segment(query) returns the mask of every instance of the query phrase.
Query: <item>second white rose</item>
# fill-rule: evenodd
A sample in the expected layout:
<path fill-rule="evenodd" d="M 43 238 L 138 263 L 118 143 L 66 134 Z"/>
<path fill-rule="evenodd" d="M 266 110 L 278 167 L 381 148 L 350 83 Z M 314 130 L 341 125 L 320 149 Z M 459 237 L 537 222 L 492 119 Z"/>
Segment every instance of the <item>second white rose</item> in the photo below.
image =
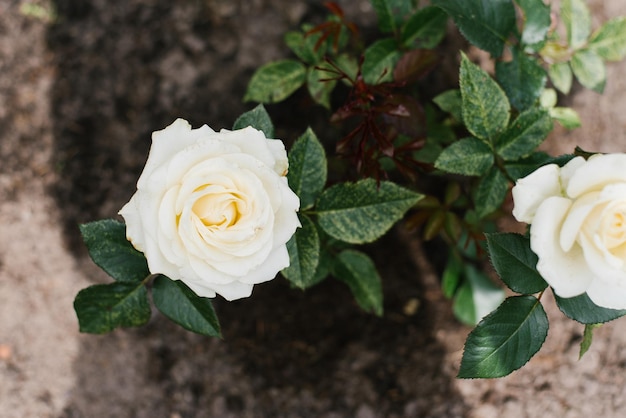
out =
<path fill-rule="evenodd" d="M 581 157 L 574 158 L 563 167 L 552 164 L 540 168 L 526 177 L 519 180 L 513 189 L 514 207 L 513 214 L 518 221 L 530 223 L 531 248 L 539 258 L 537 269 L 557 295 L 566 298 L 577 296 L 586 292 L 592 301 L 598 306 L 614 309 L 626 309 L 626 154 L 598 154 L 586 160 Z"/>
<path fill-rule="evenodd" d="M 286 244 L 300 224 L 298 219 L 299 199 L 289 187 L 286 177 L 289 162 L 282 141 L 265 138 L 262 132 L 249 127 L 241 130 L 215 132 L 206 125 L 193 130 L 187 121 L 179 119 L 165 129 L 153 133 L 153 140 L 148 159 L 137 184 L 137 191 L 120 212 L 126 221 L 127 237 L 134 247 L 145 254 L 151 274 L 162 274 L 185 283 L 199 296 L 212 297 L 218 294 L 229 300 L 250 296 L 253 285 L 273 279 L 278 272 L 290 264 Z"/>

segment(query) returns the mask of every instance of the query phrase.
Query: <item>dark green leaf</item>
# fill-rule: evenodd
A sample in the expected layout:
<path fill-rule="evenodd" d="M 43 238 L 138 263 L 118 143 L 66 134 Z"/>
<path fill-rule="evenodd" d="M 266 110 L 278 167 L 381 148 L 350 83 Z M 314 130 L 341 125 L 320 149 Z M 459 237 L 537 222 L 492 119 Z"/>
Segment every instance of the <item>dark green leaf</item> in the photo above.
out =
<path fill-rule="evenodd" d="M 413 7 L 411 0 L 370 0 L 378 17 L 378 25 L 381 32 L 395 32 L 405 16 L 409 15 Z"/>
<path fill-rule="evenodd" d="M 548 285 L 536 269 L 538 258 L 534 252 L 530 249 L 530 239 L 519 234 L 511 233 L 491 233 L 486 235 L 488 248 L 492 264 L 503 281 L 509 288 L 515 292 L 523 294 L 533 294 L 544 290 Z"/>
<path fill-rule="evenodd" d="M 501 56 L 506 41 L 511 33 L 515 28 L 516 22 L 515 9 L 512 0 L 432 0 L 432 4 L 445 10 L 454 20 L 461 33 L 474 45 L 489 52 L 494 57 Z"/>
<path fill-rule="evenodd" d="M 303 85 L 306 79 L 306 67 L 301 63 L 294 60 L 281 60 L 266 64 L 258 69 L 253 75 L 248 85 L 246 93 L 244 97 L 244 101 L 254 101 L 262 103 L 274 103 L 279 102 L 285 99 Z"/>
<path fill-rule="evenodd" d="M 517 50 L 513 50 L 513 60 L 509 62 L 504 62 L 500 61 L 496 63 L 496 76 L 510 100 L 512 105 L 519 110 L 525 110 L 536 102 L 542 92 L 547 79 L 546 71 L 537 63 L 535 59 Z"/>
<path fill-rule="evenodd" d="M 581 359 L 591 346 L 593 337 L 593 330 L 602 324 L 586 324 L 584 329 L 583 338 L 580 345 L 579 360 Z"/>
<path fill-rule="evenodd" d="M 490 214 L 499 208 L 504 200 L 509 187 L 509 183 L 507 179 L 501 171 L 497 167 L 493 166 L 486 175 L 480 182 L 475 197 L 476 211 L 478 216 L 482 218 Z"/>
<path fill-rule="evenodd" d="M 151 312 L 147 296 L 147 291 L 143 283 L 127 283 L 118 282 L 114 283 L 94 285 L 80 291 L 74 301 L 74 308 L 78 318 L 80 332 L 99 334 L 107 333 L 118 327 L 128 327 L 144 325 L 150 318 Z"/>
<path fill-rule="evenodd" d="M 447 14 L 440 9 L 432 6 L 427 6 L 413 14 L 402 28 L 402 33 L 401 40 L 404 46 L 411 49 L 418 48 L 424 48 L 428 49 L 433 48 L 438 45 L 444 37 L 446 33 Z"/>
<path fill-rule="evenodd" d="M 556 63 L 549 66 L 548 73 L 550 78 L 555 88 L 565 94 L 569 94 L 572 85 L 573 77 L 572 71 L 569 62 L 564 62 L 560 63 Z"/>
<path fill-rule="evenodd" d="M 316 208 L 320 227 L 329 235 L 339 240 L 356 244 L 371 242 L 377 239 L 390 229 L 393 224 L 402 218 L 406 211 L 424 196 L 387 181 L 381 181 L 378 185 L 375 179 L 366 179 L 355 183 L 343 183 L 335 185 L 325 190 L 319 198 Z"/>
<path fill-rule="evenodd" d="M 626 55 L 626 17 L 621 16 L 613 19 L 607 22 L 598 29 L 591 37 L 589 43 L 589 48 L 602 58 L 609 61 L 621 61 Z"/>
<path fill-rule="evenodd" d="M 186 329 L 198 334 L 215 337 L 221 337 L 220 327 L 219 322 L 214 310 L 210 299 L 197 296 L 190 288 L 180 281 L 174 281 L 163 275 L 159 275 L 155 280 L 153 285 L 152 292 L 153 300 L 155 305 L 164 315 L 177 324 Z"/>
<path fill-rule="evenodd" d="M 442 110 L 451 114 L 457 121 L 461 122 L 463 121 L 462 114 L 462 99 L 460 90 L 456 89 L 451 89 L 453 90 L 448 90 L 436 96 L 433 100 Z"/>
<path fill-rule="evenodd" d="M 466 265 L 464 271 L 464 276 L 465 280 L 454 297 L 453 307 L 453 311 L 456 317 L 462 322 L 468 325 L 474 325 L 490 312 L 498 307 L 503 300 L 505 295 L 503 290 L 497 286 L 481 272 L 472 266 Z"/>
<path fill-rule="evenodd" d="M 606 69 L 603 61 L 596 53 L 590 50 L 580 50 L 573 55 L 571 62 L 571 66 L 574 74 L 578 80 L 582 85 L 599 93 L 603 93 L 606 81 Z"/>
<path fill-rule="evenodd" d="M 310 127 L 294 144 L 289 153 L 289 170 L 287 176 L 290 188 L 300 197 L 300 208 L 303 210 L 312 207 L 319 194 L 323 190 L 327 177 L 327 163 L 324 148 Z"/>
<path fill-rule="evenodd" d="M 478 138 L 488 142 L 496 135 L 506 128 L 509 120 L 510 105 L 506 95 L 497 83 L 483 70 L 468 60 L 466 55 L 462 54 L 460 74 L 460 88 L 462 96 L 462 114 L 464 123 L 470 132 Z"/>
<path fill-rule="evenodd" d="M 551 25 L 550 6 L 545 4 L 543 0 L 516 0 L 520 6 L 524 14 L 524 24 L 522 36 L 522 43 L 529 45 L 536 44 L 545 40 L 546 35 Z"/>
<path fill-rule="evenodd" d="M 287 249 L 289 253 L 290 265 L 281 271 L 281 274 L 294 285 L 299 288 L 305 289 L 315 283 L 314 277 L 318 267 L 320 255 L 320 242 L 315 224 L 305 215 L 299 215 L 302 227 L 297 229 L 295 233 L 287 243 Z"/>
<path fill-rule="evenodd" d="M 584 0 L 563 0 L 561 4 L 561 18 L 567 30 L 567 37 L 569 44 L 572 49 L 578 49 L 586 43 L 590 34 L 591 22 L 591 17 Z"/>
<path fill-rule="evenodd" d="M 348 249 L 341 252 L 338 257 L 334 260 L 332 271 L 334 276 L 348 285 L 358 304 L 366 311 L 375 313 L 378 317 L 383 315 L 383 297 L 381 280 L 373 262 L 366 254 L 358 251 Z"/>
<path fill-rule="evenodd" d="M 503 158 L 508 161 L 516 160 L 529 155 L 544 141 L 548 134 L 552 131 L 553 123 L 549 114 L 546 110 L 539 108 L 532 108 L 520 114 L 511 124 L 507 130 L 500 136 L 496 142 L 496 152 Z"/>
<path fill-rule="evenodd" d="M 111 219 L 107 219 L 80 225 L 81 234 L 93 261 L 116 281 L 133 283 L 140 282 L 150 274 L 145 257 L 141 252 L 137 251 L 127 239 L 125 224 Z"/>
<path fill-rule="evenodd" d="M 332 80 L 332 74 L 324 70 L 324 68 L 332 68 L 329 63 L 324 62 L 314 67 L 310 67 L 307 71 L 307 88 L 310 95 L 314 101 L 328 109 L 330 109 L 330 97 L 333 90 L 337 83 L 337 80 Z"/>
<path fill-rule="evenodd" d="M 393 71 L 396 64 L 401 57 L 401 53 L 398 49 L 395 39 L 388 38 L 376 41 L 365 50 L 364 55 L 364 60 L 362 66 L 362 74 L 364 82 L 371 85 L 379 84 L 385 82 L 393 81 Z"/>
<path fill-rule="evenodd" d="M 456 291 L 461 280 L 463 269 L 463 264 L 458 258 L 451 254 L 448 258 L 448 261 L 442 275 L 442 291 L 445 297 L 449 299 L 453 297 Z"/>
<path fill-rule="evenodd" d="M 511 162 L 506 163 L 505 168 L 509 176 L 514 180 L 524 177 L 531 173 L 541 166 L 549 163 L 551 158 L 548 154 L 541 152 L 535 152 L 526 158 Z"/>
<path fill-rule="evenodd" d="M 444 149 L 435 162 L 435 167 L 446 172 L 471 176 L 484 174 L 493 164 L 494 160 L 493 151 L 482 141 L 476 138 L 471 137 L 462 139 L 456 142 Z"/>
<path fill-rule="evenodd" d="M 297 31 L 286 32 L 284 39 L 288 47 L 303 61 L 308 64 L 317 64 L 324 57 L 325 48 L 319 47 L 316 51 L 315 46 L 321 35 L 316 33 L 307 36 L 303 32 Z M 306 31 L 312 28 L 311 24 L 303 27 L 303 30 Z"/>
<path fill-rule="evenodd" d="M 600 307 L 594 304 L 586 293 L 572 298 L 562 298 L 555 294 L 556 303 L 559 308 L 566 316 L 583 324 L 595 324 L 608 322 L 626 315 L 626 310 L 617 310 Z"/>
<path fill-rule="evenodd" d="M 506 299 L 498 309 L 485 317 L 469 335 L 465 344 L 464 352 L 458 377 L 463 378 L 493 378 L 505 376 L 518 369 L 528 362 L 544 343 L 548 330 L 548 318 L 539 301 L 534 296 L 518 296 Z"/>
<path fill-rule="evenodd" d="M 233 130 L 242 129 L 250 126 L 263 132 L 266 138 L 274 138 L 274 127 L 269 115 L 262 104 L 259 104 L 253 109 L 242 114 L 235 122 L 233 126 Z"/>

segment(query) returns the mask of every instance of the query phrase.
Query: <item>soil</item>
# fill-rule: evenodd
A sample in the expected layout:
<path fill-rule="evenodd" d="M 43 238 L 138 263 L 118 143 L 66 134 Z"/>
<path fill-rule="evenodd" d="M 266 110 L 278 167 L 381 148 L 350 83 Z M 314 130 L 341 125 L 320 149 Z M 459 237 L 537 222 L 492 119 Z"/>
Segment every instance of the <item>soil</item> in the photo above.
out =
<path fill-rule="evenodd" d="M 240 101 L 253 70 L 269 60 L 288 56 L 281 36 L 301 22 L 323 16 L 322 1 L 252 0 L 119 1 L 95 0 L 0 0 L 0 382 L 0 416 L 5 417 L 477 417 L 620 417 L 626 415 L 626 336 L 623 319 L 597 329 L 594 344 L 582 361 L 577 359 L 583 326 L 564 319 L 548 295 L 545 305 L 552 325 L 543 349 L 521 370 L 499 380 L 456 380 L 467 328 L 454 320 L 449 302 L 441 294 L 435 271 L 420 242 L 397 228 L 378 245 L 366 248 L 377 262 L 384 280 L 385 316 L 377 318 L 360 311 L 344 285 L 329 280 L 305 292 L 291 289 L 282 278 L 256 287 L 252 298 L 228 303 L 216 298 L 215 303 L 225 338 L 210 339 L 185 332 L 155 312 L 148 326 L 97 336 L 79 334 L 71 302 L 80 288 L 109 280 L 89 260 L 79 238 L 77 223 L 114 216 L 133 192 L 149 146 L 150 133 L 183 116 L 195 126 L 206 123 L 217 129 L 230 126 L 238 115 L 252 106 Z M 572 132 L 558 128 L 544 146 L 553 153 L 571 152 L 576 144 L 593 151 L 623 151 L 626 138 L 625 62 L 608 65 L 608 84 L 603 96 L 578 87 L 567 103 L 581 113 L 583 127 Z M 320 110 L 301 120 L 291 117 L 309 106 L 305 95 L 297 95 L 285 105 L 268 107 L 282 138 L 293 138 L 308 125 L 329 116 Z M 376 24 L 368 0 L 341 1 L 351 18 L 367 29 Z M 593 0 L 594 25 L 618 15 L 626 15 L 625 2 Z M 417 302 L 418 310 L 405 309 Z"/>

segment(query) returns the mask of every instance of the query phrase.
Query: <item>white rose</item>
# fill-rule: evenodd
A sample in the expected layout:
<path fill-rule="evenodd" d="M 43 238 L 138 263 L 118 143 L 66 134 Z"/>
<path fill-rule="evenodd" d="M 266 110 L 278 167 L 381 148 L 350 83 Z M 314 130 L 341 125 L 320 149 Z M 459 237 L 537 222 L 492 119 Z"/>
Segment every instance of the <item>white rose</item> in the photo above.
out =
<path fill-rule="evenodd" d="M 526 177 L 519 180 L 513 190 L 514 208 L 513 213 L 517 220 L 531 224 L 530 234 L 531 248 L 538 256 L 537 270 L 560 297 L 568 298 L 586 293 L 597 306 L 614 309 L 626 309 L 626 154 L 598 154 L 585 161 L 582 157 L 574 158 L 562 168 L 552 164 L 540 168 Z"/>
<path fill-rule="evenodd" d="M 187 121 L 179 119 L 165 129 L 153 133 L 151 149 L 146 164 L 137 184 L 137 191 L 120 212 L 126 223 L 127 237 L 134 247 L 145 254 L 150 271 L 183 281 L 199 296 L 214 297 L 217 293 L 229 300 L 251 296 L 253 285 L 273 279 L 279 271 L 290 264 L 286 244 L 300 224 L 297 215 L 300 200 L 289 187 L 286 178 L 288 162 L 284 145 L 280 140 L 266 139 L 262 132 L 250 127 L 233 131 L 223 130 L 218 133 L 205 125 L 193 130 Z"/>

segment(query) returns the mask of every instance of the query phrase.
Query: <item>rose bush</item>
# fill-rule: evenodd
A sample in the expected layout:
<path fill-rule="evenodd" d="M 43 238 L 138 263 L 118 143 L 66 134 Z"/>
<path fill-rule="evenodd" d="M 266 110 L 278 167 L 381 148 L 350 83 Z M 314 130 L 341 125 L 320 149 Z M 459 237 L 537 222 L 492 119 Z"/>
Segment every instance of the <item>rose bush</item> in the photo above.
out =
<path fill-rule="evenodd" d="M 206 125 L 193 130 L 187 121 L 179 119 L 165 129 L 153 133 L 151 149 L 146 164 L 137 184 L 137 191 L 120 212 L 126 223 L 127 238 L 136 249 L 144 253 L 151 273 L 164 275 L 182 281 L 200 296 L 213 297 L 218 294 L 229 300 L 250 296 L 254 284 L 271 280 L 282 269 L 289 265 L 289 256 L 285 245 L 300 224 L 298 219 L 299 199 L 289 187 L 286 178 L 288 161 L 284 145 L 280 140 L 267 139 L 263 133 L 250 127 L 241 130 L 215 132 Z"/>
<path fill-rule="evenodd" d="M 541 167 L 526 177 L 519 180 L 513 190 L 514 207 L 513 214 L 517 220 L 531 224 L 530 234 L 531 248 L 539 258 L 537 269 L 558 295 L 567 298 L 586 293 L 596 305 L 607 308 L 626 309 L 626 154 L 597 154 L 586 160 L 581 157 L 574 158 L 563 167 L 552 164 Z"/>

